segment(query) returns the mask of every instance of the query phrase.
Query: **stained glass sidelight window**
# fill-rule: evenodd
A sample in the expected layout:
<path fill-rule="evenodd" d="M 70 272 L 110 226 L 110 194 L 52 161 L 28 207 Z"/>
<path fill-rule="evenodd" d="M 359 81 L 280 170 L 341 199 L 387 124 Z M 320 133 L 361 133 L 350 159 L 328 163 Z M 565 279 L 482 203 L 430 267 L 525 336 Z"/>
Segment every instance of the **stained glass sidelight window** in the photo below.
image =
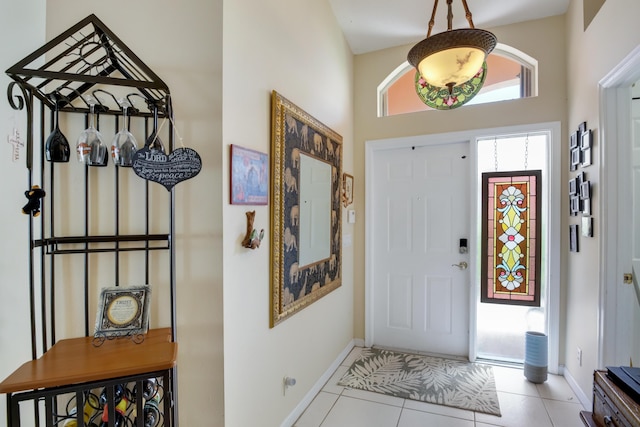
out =
<path fill-rule="evenodd" d="M 482 234 L 481 301 L 485 303 L 493 303 L 532 306 L 540 306 L 540 206 L 541 170 L 534 171 L 494 172 L 482 174 L 483 207 L 482 214 Z"/>

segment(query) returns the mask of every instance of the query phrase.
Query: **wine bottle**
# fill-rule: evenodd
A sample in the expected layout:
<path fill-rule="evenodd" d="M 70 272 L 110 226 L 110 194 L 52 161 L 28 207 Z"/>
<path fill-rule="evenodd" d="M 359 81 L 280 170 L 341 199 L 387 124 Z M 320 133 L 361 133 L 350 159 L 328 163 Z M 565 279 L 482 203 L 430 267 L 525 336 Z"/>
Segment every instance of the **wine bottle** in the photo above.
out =
<path fill-rule="evenodd" d="M 125 389 L 124 385 L 120 384 L 118 384 L 114 386 L 114 401 L 115 405 L 118 405 L 124 396 L 125 394 Z M 107 404 L 108 403 L 107 398 L 107 387 L 105 387 L 102 392 L 100 396 L 100 404 L 103 406 Z"/>
<path fill-rule="evenodd" d="M 84 406 L 83 417 L 84 421 L 84 425 L 89 425 L 89 421 L 95 413 L 96 413 L 100 406 L 98 399 L 93 393 L 89 393 L 86 398 Z M 77 427 L 77 421 L 76 416 L 77 412 L 77 408 L 73 407 L 69 413 L 69 416 L 74 418 L 66 420 L 63 426 L 66 427 Z"/>

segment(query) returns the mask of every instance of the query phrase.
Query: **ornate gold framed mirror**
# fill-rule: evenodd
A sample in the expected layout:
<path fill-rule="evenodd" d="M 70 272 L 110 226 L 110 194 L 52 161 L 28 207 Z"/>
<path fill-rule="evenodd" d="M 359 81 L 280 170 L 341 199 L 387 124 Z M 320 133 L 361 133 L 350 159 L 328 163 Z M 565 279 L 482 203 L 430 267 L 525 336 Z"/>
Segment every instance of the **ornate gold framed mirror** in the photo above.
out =
<path fill-rule="evenodd" d="M 271 183 L 272 187 L 271 196 L 271 327 L 322 297 L 341 285 L 341 211 L 342 137 L 278 93 L 273 91 L 272 98 Z"/>

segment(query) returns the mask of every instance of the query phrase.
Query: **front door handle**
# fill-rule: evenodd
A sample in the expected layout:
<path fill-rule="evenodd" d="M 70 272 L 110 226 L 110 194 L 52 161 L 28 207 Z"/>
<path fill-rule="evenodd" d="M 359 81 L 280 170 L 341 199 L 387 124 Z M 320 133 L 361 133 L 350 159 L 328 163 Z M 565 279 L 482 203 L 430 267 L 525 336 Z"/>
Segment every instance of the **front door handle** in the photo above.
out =
<path fill-rule="evenodd" d="M 467 262 L 463 261 L 462 261 L 458 264 L 452 264 L 452 266 L 456 266 L 457 267 L 461 270 L 463 270 L 467 269 L 468 265 Z"/>

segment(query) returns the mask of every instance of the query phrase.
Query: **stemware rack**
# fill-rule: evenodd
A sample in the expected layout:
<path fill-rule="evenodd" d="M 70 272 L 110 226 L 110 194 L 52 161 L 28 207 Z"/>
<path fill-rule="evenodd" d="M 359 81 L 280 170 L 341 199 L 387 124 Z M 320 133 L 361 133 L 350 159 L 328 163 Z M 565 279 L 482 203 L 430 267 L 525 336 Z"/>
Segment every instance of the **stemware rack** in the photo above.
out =
<path fill-rule="evenodd" d="M 26 112 L 26 146 L 27 190 L 36 184 L 46 191 L 40 216 L 28 218 L 29 252 L 29 294 L 31 345 L 31 358 L 0 384 L 0 393 L 7 394 L 7 420 L 10 427 L 30 426 L 165 427 L 178 426 L 177 405 L 177 363 L 175 250 L 173 240 L 175 225 L 175 193 L 135 176 L 130 168 L 117 167 L 111 161 L 110 168 L 96 168 L 75 162 L 75 150 L 68 163 L 47 162 L 45 158 L 45 140 L 56 109 L 70 121 L 82 114 L 86 125 L 89 112 L 88 95 L 99 100 L 94 112 L 114 123 L 115 133 L 119 128 L 118 120 L 122 112 L 118 99 L 129 99 L 128 117 L 144 131 L 144 140 L 157 131 L 157 117 L 173 119 L 169 87 L 147 66 L 95 15 L 90 15 L 44 45 L 6 71 L 13 80 L 8 86 L 8 100 L 13 109 Z M 149 330 L 141 344 L 129 339 L 108 340 L 100 347 L 93 346 L 91 310 L 104 279 L 113 287 L 138 274 L 140 282 L 161 278 L 153 288 L 156 310 L 163 313 L 165 319 L 149 323 L 169 323 Z M 145 419 L 145 402 L 141 398 L 144 383 L 152 378 L 159 384 L 158 415 L 155 420 Z M 71 268 L 80 279 L 78 289 L 72 291 L 61 275 Z M 83 218 L 82 224 L 64 222 L 72 195 L 74 200 L 74 216 Z M 171 119 L 166 131 L 169 151 L 174 149 L 174 128 Z M 102 183 L 105 175 L 113 177 L 109 190 L 95 191 L 98 180 Z M 105 396 L 88 416 L 82 409 L 93 403 L 98 392 Z M 82 310 L 70 309 L 60 301 L 82 300 Z M 123 407 L 117 395 L 122 386 L 129 397 Z M 83 324 L 83 334 L 73 335 L 73 324 Z M 105 204 L 112 207 L 110 214 L 97 213 Z M 159 214 L 157 205 L 166 206 Z M 139 260 L 137 268 L 130 267 Z"/>

